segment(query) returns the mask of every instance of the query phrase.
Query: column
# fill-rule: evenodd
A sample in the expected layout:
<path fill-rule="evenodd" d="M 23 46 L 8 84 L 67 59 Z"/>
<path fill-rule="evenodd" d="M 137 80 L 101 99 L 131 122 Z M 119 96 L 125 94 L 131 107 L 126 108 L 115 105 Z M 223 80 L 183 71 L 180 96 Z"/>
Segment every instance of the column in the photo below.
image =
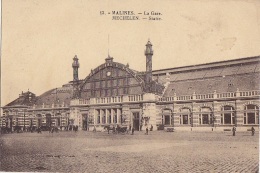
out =
<path fill-rule="evenodd" d="M 118 109 L 116 109 L 116 118 L 117 122 L 116 120 L 117 124 L 119 124 L 119 120 L 118 122 L 119 118 Z"/>
<path fill-rule="evenodd" d="M 218 101 L 213 101 L 213 106 L 214 110 L 213 108 L 213 114 L 215 118 L 214 127 L 215 125 L 215 127 L 220 125 L 221 123 L 221 109 L 220 111 L 221 107 L 220 103 L 221 105 L 221 103 L 216 102 Z"/>
<path fill-rule="evenodd" d="M 96 118 L 96 109 L 94 109 L 93 122 L 95 126 L 97 121 Z"/>
<path fill-rule="evenodd" d="M 108 119 L 107 113 L 108 115 L 108 111 L 109 110 L 105 109 L 105 124 L 109 123 L 108 122 L 107 117 Z"/>
<path fill-rule="evenodd" d="M 244 106 L 243 104 L 244 102 L 240 100 L 236 100 L 235 103 L 236 107 L 235 105 L 235 125 L 238 126 L 242 126 L 244 122 Z"/>
<path fill-rule="evenodd" d="M 193 121 L 193 125 L 191 126 L 195 127 L 199 126 L 200 122 L 199 121 L 199 111 L 195 102 L 192 102 L 192 116 L 193 120 L 191 121 Z"/>
<path fill-rule="evenodd" d="M 115 123 L 114 122 L 114 116 L 113 118 L 114 115 L 113 108 L 111 108 L 111 124 Z"/>
<path fill-rule="evenodd" d="M 173 104 L 173 110 L 172 114 L 173 112 L 174 126 L 176 126 L 180 125 L 179 119 L 178 108 L 178 103 L 177 105 L 174 101 Z M 162 117 L 161 118 L 162 120 Z"/>

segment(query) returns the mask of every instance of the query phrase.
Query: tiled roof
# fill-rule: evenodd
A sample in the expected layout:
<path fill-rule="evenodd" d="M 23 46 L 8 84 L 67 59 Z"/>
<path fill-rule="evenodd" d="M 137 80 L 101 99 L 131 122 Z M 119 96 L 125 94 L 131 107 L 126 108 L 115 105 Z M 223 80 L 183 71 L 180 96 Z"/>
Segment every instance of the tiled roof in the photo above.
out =
<path fill-rule="evenodd" d="M 216 64 L 222 64 L 222 66 L 213 64 L 201 65 L 191 66 L 180 68 L 176 68 L 154 71 L 153 74 L 153 79 L 158 79 L 159 83 L 163 83 L 167 82 L 167 78 L 169 78 L 169 81 L 173 82 L 174 81 L 186 80 L 199 79 L 203 79 L 213 77 L 218 77 L 230 75 L 242 74 L 255 73 L 259 73 L 260 71 L 260 57 L 255 57 L 253 58 L 248 58 L 248 63 L 245 58 L 241 63 L 238 58 L 237 62 L 232 60 L 232 64 L 223 64 L 223 62 L 216 62 Z"/>
<path fill-rule="evenodd" d="M 177 96 L 184 95 L 190 95 L 194 92 L 197 94 L 204 94 L 213 93 L 215 89 L 218 93 L 227 92 L 233 92 L 237 90 L 238 87 L 240 91 L 256 90 L 260 90 L 260 86 L 259 81 L 260 81 L 260 77 L 259 73 L 253 73 L 249 74 L 233 75 L 218 77 L 202 79 L 198 79 L 183 81 L 175 81 L 170 83 L 164 93 L 163 97 L 168 97 L 173 96 L 175 91 Z"/>
<path fill-rule="evenodd" d="M 37 97 L 36 105 L 43 105 L 41 104 L 49 105 L 54 104 L 52 103 L 59 104 L 63 104 L 63 103 L 68 105 L 69 104 L 72 97 L 72 87 L 60 87 L 62 88 L 58 88 L 50 90 L 41 95 Z"/>
<path fill-rule="evenodd" d="M 21 94 L 20 94 L 18 98 L 6 105 L 7 106 L 30 106 L 34 104 L 36 100 L 36 98 L 35 94 L 29 91 L 26 92 Z"/>

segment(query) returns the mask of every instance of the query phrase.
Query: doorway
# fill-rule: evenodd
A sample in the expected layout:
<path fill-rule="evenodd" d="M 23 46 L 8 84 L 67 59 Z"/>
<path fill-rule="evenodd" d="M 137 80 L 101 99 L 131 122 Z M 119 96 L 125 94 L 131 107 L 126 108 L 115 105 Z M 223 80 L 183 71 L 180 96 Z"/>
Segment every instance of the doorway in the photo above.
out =
<path fill-rule="evenodd" d="M 139 112 L 134 112 L 133 115 L 133 126 L 136 131 L 139 131 L 140 123 L 140 116 Z"/>
<path fill-rule="evenodd" d="M 52 115 L 48 114 L 46 116 L 46 126 L 49 127 L 51 126 L 51 116 Z"/>
<path fill-rule="evenodd" d="M 206 114 L 202 114 L 202 124 L 209 124 L 209 117 L 208 116 L 210 115 Z"/>

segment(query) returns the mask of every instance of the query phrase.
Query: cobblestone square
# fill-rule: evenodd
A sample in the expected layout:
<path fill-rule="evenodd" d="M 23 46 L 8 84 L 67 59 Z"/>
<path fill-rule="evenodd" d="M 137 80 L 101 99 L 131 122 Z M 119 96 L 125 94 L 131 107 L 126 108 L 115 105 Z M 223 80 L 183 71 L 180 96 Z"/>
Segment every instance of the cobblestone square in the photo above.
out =
<path fill-rule="evenodd" d="M 231 132 L 168 132 L 158 131 L 150 132 L 149 135 L 144 135 L 144 131 L 135 133 L 134 135 L 124 134 L 107 134 L 107 132 L 88 132 L 84 131 L 74 132 L 62 132 L 56 133 L 42 132 L 42 134 L 32 133 L 23 133 L 3 134 L 0 136 L 1 154 L 1 160 L 0 171 L 45 172 L 258 172 L 259 168 L 259 132 L 252 136 L 250 132 L 237 132 L 236 136 L 232 136 Z"/>

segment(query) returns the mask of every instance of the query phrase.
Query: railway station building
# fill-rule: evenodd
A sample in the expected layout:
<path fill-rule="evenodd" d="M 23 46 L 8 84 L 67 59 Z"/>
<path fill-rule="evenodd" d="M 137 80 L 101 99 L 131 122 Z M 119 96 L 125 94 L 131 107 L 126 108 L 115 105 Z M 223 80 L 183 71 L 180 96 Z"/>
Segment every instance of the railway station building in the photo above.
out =
<path fill-rule="evenodd" d="M 112 125 L 130 126 L 135 128 L 135 130 L 141 130 L 153 126 L 153 130 L 170 128 L 181 129 L 229 128 L 235 126 L 238 128 L 249 128 L 253 126 L 259 127 L 260 65 L 260 56 L 235 59 L 210 63 L 156 70 L 152 69 L 153 50 L 151 42 L 149 40 L 145 46 L 146 70 L 141 72 L 135 70 L 127 64 L 125 65 L 115 61 L 113 57 L 108 56 L 101 65 L 92 69 L 88 75 L 83 79 L 79 79 L 78 75 L 79 65 L 79 59 L 75 56 L 72 63 L 73 75 L 73 80 L 60 87 L 49 90 L 42 94 L 37 96 L 31 91 L 22 92 L 17 99 L 2 107 L 3 114 L 0 120 L 0 125 L 4 127 L 9 127 L 20 126 L 24 128 L 44 126 L 56 126 L 64 128 L 70 125 L 78 125 L 80 129 L 86 130 L 91 130 L 94 128 L 101 129 L 106 125 Z"/>

